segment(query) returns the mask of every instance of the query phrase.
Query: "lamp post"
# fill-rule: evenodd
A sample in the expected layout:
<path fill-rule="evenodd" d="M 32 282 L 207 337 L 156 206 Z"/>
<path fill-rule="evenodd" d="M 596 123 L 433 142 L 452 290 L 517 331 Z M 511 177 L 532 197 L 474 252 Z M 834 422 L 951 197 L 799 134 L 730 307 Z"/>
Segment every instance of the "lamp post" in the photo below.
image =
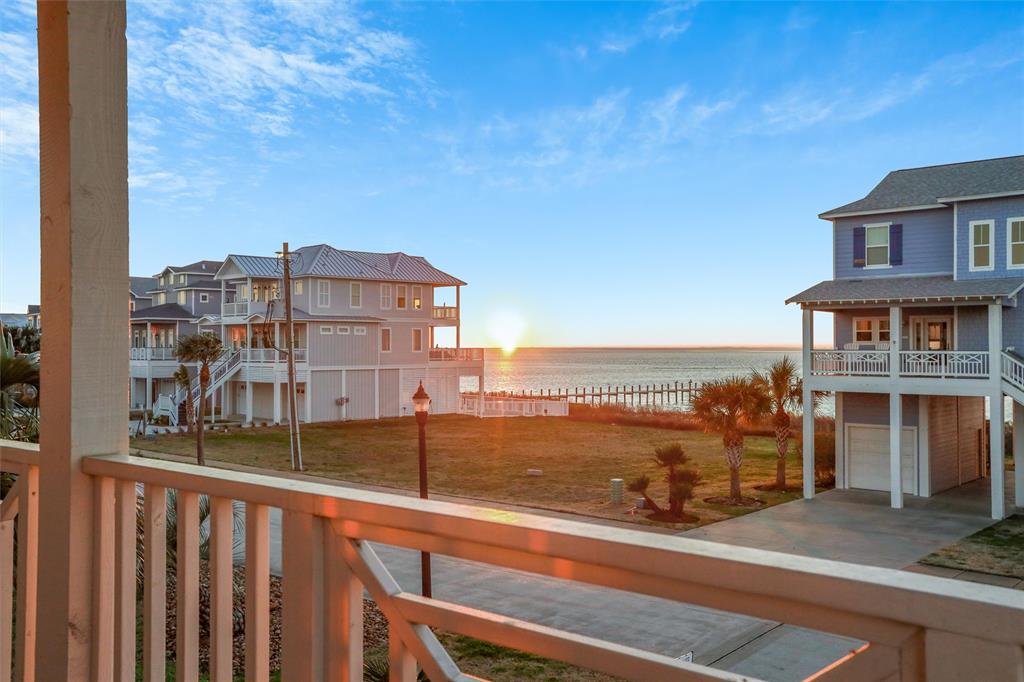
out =
<path fill-rule="evenodd" d="M 421 499 L 428 499 L 427 480 L 426 437 L 425 430 L 431 399 L 425 390 L 421 381 L 417 390 L 412 397 L 416 421 L 418 428 L 419 458 L 419 495 Z M 430 553 L 421 551 L 422 596 L 431 598 L 431 584 Z"/>

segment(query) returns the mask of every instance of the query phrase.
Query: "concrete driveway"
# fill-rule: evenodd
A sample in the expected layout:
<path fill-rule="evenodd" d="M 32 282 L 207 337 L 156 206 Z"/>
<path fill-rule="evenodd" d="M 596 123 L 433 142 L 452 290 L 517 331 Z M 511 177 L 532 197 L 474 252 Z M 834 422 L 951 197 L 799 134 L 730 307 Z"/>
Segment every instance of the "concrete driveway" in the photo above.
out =
<path fill-rule="evenodd" d="M 940 548 L 991 525 L 994 521 L 989 518 L 989 482 L 983 479 L 931 498 L 905 497 L 905 507 L 900 510 L 890 509 L 889 493 L 882 492 L 845 490 L 827 491 L 810 500 L 798 500 L 681 533 L 688 537 L 807 556 L 876 566 L 902 569 Z"/>

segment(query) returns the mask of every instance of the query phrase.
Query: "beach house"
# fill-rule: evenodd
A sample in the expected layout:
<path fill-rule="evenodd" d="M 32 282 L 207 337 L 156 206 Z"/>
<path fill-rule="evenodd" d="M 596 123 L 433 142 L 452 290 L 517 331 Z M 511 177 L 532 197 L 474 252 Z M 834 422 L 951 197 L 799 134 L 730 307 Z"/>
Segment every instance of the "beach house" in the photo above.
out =
<path fill-rule="evenodd" d="M 461 377 L 475 377 L 477 390 L 483 389 L 484 349 L 462 347 L 460 306 L 463 281 L 432 266 L 425 258 L 406 254 L 345 251 L 323 244 L 296 249 L 292 254 L 292 297 L 298 419 L 305 422 L 392 417 L 412 414 L 411 396 L 421 381 L 431 395 L 434 413 L 459 411 Z M 179 365 L 174 350 L 175 340 L 185 334 L 210 333 L 222 339 L 226 353 L 211 367 L 212 381 L 208 390 L 215 413 L 247 423 L 280 423 L 287 420 L 287 366 L 282 262 L 279 257 L 230 254 L 222 261 L 202 261 L 182 267 L 168 267 L 156 276 L 152 306 L 132 311 L 132 405 L 152 408 L 176 421 L 184 395 L 174 384 L 173 374 Z"/>
<path fill-rule="evenodd" d="M 1005 516 L 1004 461 L 1006 403 L 1012 404 L 1015 475 L 1013 498 L 1018 507 L 1024 504 L 1024 277 L 1024 155 L 892 171 L 863 198 L 820 214 L 833 230 L 833 277 L 787 299 L 803 309 L 803 353 L 805 404 L 809 404 L 811 392 L 834 392 L 836 419 L 835 454 L 837 487 L 890 491 L 892 507 L 903 507 L 904 495 L 927 496 L 989 477 L 993 519 Z M 813 422 L 809 414 L 804 419 L 805 497 L 813 496 Z M 814 348 L 814 312 L 832 313 L 834 348 Z"/>

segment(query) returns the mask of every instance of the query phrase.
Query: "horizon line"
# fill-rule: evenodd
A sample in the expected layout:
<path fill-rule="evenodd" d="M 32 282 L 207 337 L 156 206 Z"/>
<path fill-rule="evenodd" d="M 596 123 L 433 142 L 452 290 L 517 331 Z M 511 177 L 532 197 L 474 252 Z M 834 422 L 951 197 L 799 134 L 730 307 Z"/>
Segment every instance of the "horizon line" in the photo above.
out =
<path fill-rule="evenodd" d="M 521 350 L 757 350 L 770 351 L 793 350 L 797 351 L 801 350 L 801 345 L 785 344 L 735 344 L 713 345 L 668 345 L 664 344 L 646 345 L 603 345 L 595 344 L 593 345 L 560 345 L 538 346 L 518 346 L 513 352 Z M 484 350 L 491 350 L 504 351 L 501 346 L 484 346 Z"/>

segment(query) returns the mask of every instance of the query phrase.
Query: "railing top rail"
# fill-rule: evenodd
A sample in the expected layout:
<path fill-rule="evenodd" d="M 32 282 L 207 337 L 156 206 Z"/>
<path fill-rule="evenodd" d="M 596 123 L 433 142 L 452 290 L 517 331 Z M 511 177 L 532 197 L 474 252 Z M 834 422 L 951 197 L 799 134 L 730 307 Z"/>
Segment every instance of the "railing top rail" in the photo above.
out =
<path fill-rule="evenodd" d="M 38 465 L 40 460 L 40 449 L 38 444 L 0 439 L 0 469 L 7 471 L 6 465 L 16 465 L 20 468 L 29 465 Z"/>
<path fill-rule="evenodd" d="M 335 519 L 350 537 L 389 543 L 554 576 L 640 592 L 691 603 L 759 616 L 875 641 L 909 636 L 907 628 L 927 627 L 1007 643 L 1024 644 L 1024 592 L 882 568 L 871 567 L 545 517 L 311 482 L 281 477 L 126 456 L 97 456 L 83 460 L 84 473 L 205 493 Z"/>

